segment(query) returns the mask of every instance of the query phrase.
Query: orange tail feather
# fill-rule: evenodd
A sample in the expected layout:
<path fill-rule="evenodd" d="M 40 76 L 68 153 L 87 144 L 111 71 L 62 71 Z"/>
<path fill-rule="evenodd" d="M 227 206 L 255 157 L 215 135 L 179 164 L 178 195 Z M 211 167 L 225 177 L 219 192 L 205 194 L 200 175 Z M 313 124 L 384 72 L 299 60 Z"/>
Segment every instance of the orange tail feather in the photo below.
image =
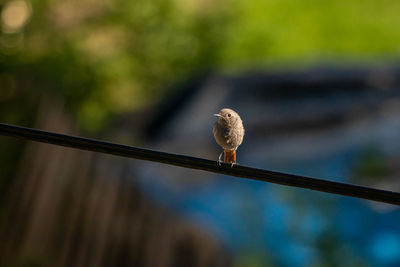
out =
<path fill-rule="evenodd" d="M 236 150 L 224 150 L 224 162 L 227 163 L 236 163 Z"/>

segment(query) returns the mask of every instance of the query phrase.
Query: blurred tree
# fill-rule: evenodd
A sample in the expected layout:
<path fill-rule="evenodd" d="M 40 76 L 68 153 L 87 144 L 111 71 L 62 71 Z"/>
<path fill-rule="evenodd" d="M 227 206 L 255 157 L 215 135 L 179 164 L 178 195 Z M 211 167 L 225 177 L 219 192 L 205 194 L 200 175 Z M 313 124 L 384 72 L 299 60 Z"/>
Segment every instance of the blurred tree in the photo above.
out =
<path fill-rule="evenodd" d="M 0 101 L 13 103 L 17 95 L 38 100 L 37 96 L 44 92 L 64 100 L 69 110 L 74 113 L 84 130 L 99 130 L 112 115 L 137 109 L 159 100 L 170 85 L 198 70 L 212 68 L 217 61 L 218 52 L 223 43 L 223 26 L 227 12 L 222 8 L 222 4 L 213 4 L 215 8 L 205 11 L 200 6 L 198 10 L 182 2 L 161 0 L 145 1 L 67 1 L 57 2 L 38 0 L 31 3 L 26 0 L 14 0 L 6 2 L 3 8 L 3 26 L 5 9 L 12 3 L 20 2 L 33 12 L 29 22 L 11 32 L 3 28 L 1 35 L 1 50 L 0 71 L 5 78 L 0 81 L 7 86 L 7 94 Z M 27 123 L 16 118 L 10 118 L 15 111 L 9 105 L 1 110 L 2 120 L 21 123 Z M 25 11 L 20 8 L 14 15 Z"/>
<path fill-rule="evenodd" d="M 0 118 L 4 121 L 25 123 L 30 120 L 21 121 L 12 106 L 24 98 L 21 114 L 27 114 L 42 92 L 49 93 L 62 99 L 70 111 L 75 114 L 82 129 L 93 131 L 106 127 L 106 122 L 115 115 L 139 109 L 160 99 L 171 85 L 200 70 L 214 68 L 229 70 L 241 70 L 248 67 L 260 66 L 273 62 L 305 62 L 316 59 L 341 59 L 398 57 L 398 46 L 400 38 L 396 25 L 400 27 L 400 19 L 397 14 L 400 7 L 399 1 L 387 1 L 384 5 L 378 1 L 361 2 L 357 0 L 320 2 L 311 0 L 300 2 L 289 0 L 279 2 L 254 0 L 250 1 L 232 0 L 217 1 L 201 0 L 154 0 L 116 1 L 104 0 L 99 1 L 87 0 L 50 1 L 44 0 L 6 0 L 1 5 L 0 64 L 0 85 L 2 89 L 1 103 L 11 104 L 0 109 Z"/>

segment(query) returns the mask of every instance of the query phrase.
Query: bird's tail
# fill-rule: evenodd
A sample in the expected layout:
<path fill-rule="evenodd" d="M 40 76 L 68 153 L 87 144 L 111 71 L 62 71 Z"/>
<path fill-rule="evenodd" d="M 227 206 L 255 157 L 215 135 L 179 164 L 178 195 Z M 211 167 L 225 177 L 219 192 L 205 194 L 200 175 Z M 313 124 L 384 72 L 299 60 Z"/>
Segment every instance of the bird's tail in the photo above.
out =
<path fill-rule="evenodd" d="M 236 151 L 235 149 L 231 150 L 228 150 L 224 149 L 224 162 L 227 163 L 236 163 Z"/>

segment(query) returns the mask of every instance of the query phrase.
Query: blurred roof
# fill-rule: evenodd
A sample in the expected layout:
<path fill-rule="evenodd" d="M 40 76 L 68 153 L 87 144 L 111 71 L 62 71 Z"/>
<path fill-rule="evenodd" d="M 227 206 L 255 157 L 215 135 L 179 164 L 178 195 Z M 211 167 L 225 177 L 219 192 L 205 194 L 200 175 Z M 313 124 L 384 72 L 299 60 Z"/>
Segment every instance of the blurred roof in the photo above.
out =
<path fill-rule="evenodd" d="M 211 114 L 226 106 L 231 107 L 244 116 L 247 127 L 256 127 L 258 134 L 268 135 L 282 131 L 308 129 L 326 127 L 344 122 L 357 116 L 367 115 L 379 108 L 385 100 L 400 96 L 400 66 L 378 66 L 369 68 L 363 67 L 344 68 L 336 67 L 319 67 L 301 70 L 268 72 L 255 71 L 237 75 L 210 74 L 192 79 L 160 106 L 146 130 L 146 135 L 155 141 L 171 134 L 195 133 L 204 136 L 204 130 L 202 124 L 207 121 Z M 181 132 L 181 124 L 185 124 L 185 131 Z"/>

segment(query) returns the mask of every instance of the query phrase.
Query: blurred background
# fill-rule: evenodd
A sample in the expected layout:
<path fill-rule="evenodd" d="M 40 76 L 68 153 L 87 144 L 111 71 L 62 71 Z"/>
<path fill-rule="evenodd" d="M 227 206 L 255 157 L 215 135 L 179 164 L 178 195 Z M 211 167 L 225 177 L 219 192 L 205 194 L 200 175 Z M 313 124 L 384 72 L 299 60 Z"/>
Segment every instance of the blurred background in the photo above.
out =
<path fill-rule="evenodd" d="M 225 107 L 233 108 L 242 116 L 246 130 L 245 140 L 237 151 L 239 164 L 396 191 L 400 192 L 400 2 L 395 0 L 380 1 L 250 0 L 136 0 L 130 1 L 108 0 L 0 0 L 0 122 L 105 140 L 113 142 L 216 160 L 221 151 L 212 136 L 213 114 Z M 0 137 L 0 266 L 400 266 L 400 210 L 396 206 L 219 175 L 193 170 L 25 141 L 7 137 Z"/>

